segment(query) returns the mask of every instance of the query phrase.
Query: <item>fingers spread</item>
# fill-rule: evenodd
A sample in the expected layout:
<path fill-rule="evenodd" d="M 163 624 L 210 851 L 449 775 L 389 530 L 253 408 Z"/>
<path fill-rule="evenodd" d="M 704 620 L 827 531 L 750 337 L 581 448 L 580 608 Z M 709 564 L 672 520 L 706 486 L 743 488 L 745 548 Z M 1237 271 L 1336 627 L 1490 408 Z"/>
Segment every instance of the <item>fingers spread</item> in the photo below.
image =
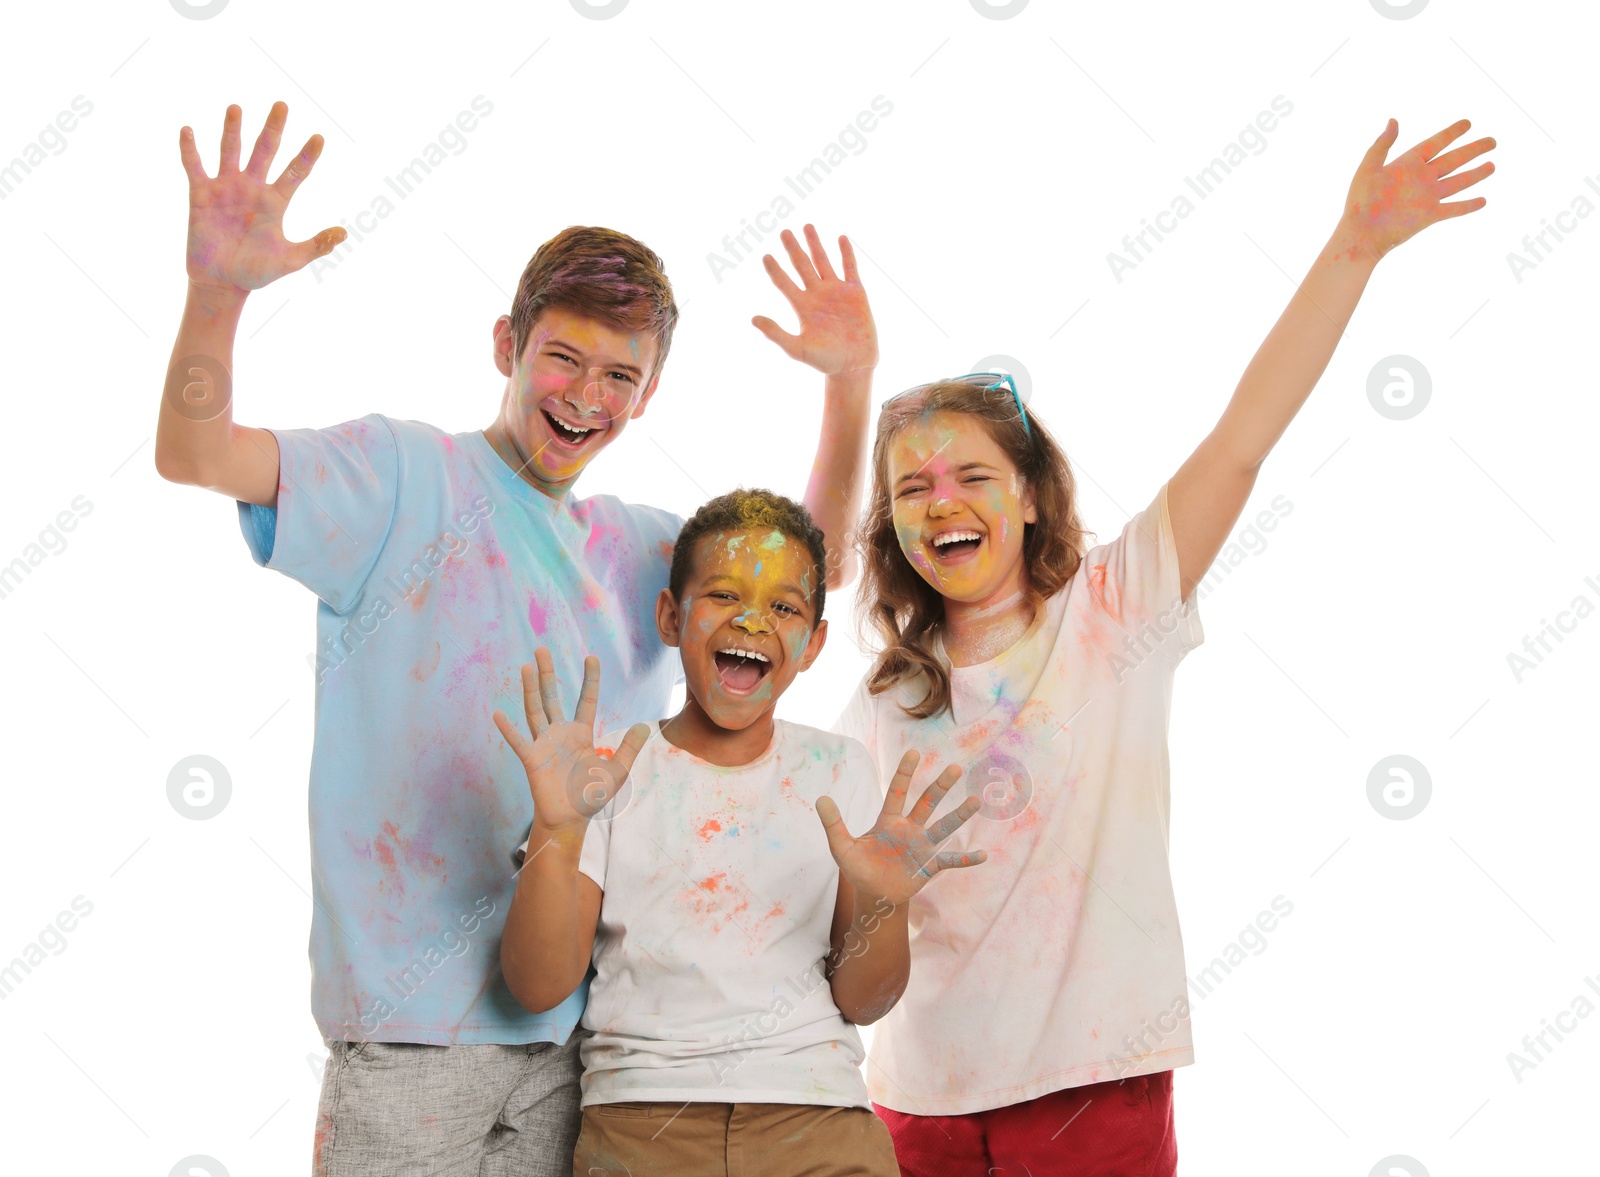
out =
<path fill-rule="evenodd" d="M 558 724 L 563 721 L 558 678 L 554 669 L 552 657 L 548 648 L 541 647 L 534 653 L 538 671 L 539 692 L 543 710 L 543 721 L 549 724 Z"/>
<path fill-rule="evenodd" d="M 288 255 L 289 269 L 285 272 L 294 272 L 309 264 L 316 259 L 332 252 L 347 236 L 346 230 L 337 226 L 323 230 L 311 239 L 290 244 Z"/>
<path fill-rule="evenodd" d="M 1460 216 L 1477 211 L 1486 206 L 1486 198 L 1478 197 L 1464 201 L 1440 203 L 1437 207 L 1441 220 Z"/>
<path fill-rule="evenodd" d="M 810 260 L 800 247 L 797 239 L 792 231 L 785 229 L 780 237 L 791 263 L 804 286 L 808 289 L 818 282 L 818 275 Z"/>
<path fill-rule="evenodd" d="M 496 710 L 493 714 L 493 720 L 507 742 L 520 759 L 525 759 L 530 750 L 530 744 L 517 728 L 502 711 Z"/>
<path fill-rule="evenodd" d="M 1493 162 L 1486 162 L 1478 167 L 1438 182 L 1438 194 L 1440 198 L 1447 197 L 1475 184 L 1494 172 L 1495 166 Z"/>
<path fill-rule="evenodd" d="M 1442 177 L 1447 176 L 1468 161 L 1498 146 L 1492 137 L 1486 137 L 1450 151 L 1438 157 L 1434 162 L 1435 174 Z"/>
<path fill-rule="evenodd" d="M 810 256 L 818 274 L 822 279 L 836 280 L 837 276 L 832 268 L 831 263 L 814 226 L 806 223 L 804 230 L 810 251 Z"/>
<path fill-rule="evenodd" d="M 285 200 L 289 199 L 310 172 L 321 153 L 324 143 L 322 135 L 313 135 L 308 140 L 299 153 L 285 168 L 273 186 Z"/>
<path fill-rule="evenodd" d="M 1363 157 L 1361 170 L 1366 171 L 1381 169 L 1385 162 L 1388 151 L 1398 137 L 1398 123 L 1390 118 L 1385 129 L 1373 143 Z"/>
<path fill-rule="evenodd" d="M 525 714 L 534 740 L 539 737 L 542 727 L 542 708 L 538 699 L 535 669 L 532 665 L 524 664 L 521 668 L 521 678 L 523 690 Z"/>
<path fill-rule="evenodd" d="M 904 813 L 906 797 L 916 767 L 920 761 L 920 754 L 914 750 L 908 750 L 903 756 L 886 792 L 882 813 L 886 815 L 898 816 Z"/>
<path fill-rule="evenodd" d="M 763 266 L 770 278 L 784 296 L 791 304 L 795 304 L 800 297 L 802 292 L 771 254 L 763 255 Z"/>
<path fill-rule="evenodd" d="M 621 742 L 613 754 L 613 759 L 621 768 L 623 772 L 630 772 L 640 752 L 652 734 L 650 726 L 644 723 L 638 723 L 629 728 Z"/>
<path fill-rule="evenodd" d="M 287 105 L 280 101 L 273 105 L 260 133 L 245 171 L 256 178 L 265 181 L 267 171 L 278 150 L 287 115 Z"/>
<path fill-rule="evenodd" d="M 846 236 L 841 235 L 839 239 L 839 245 L 845 278 L 848 282 L 859 283 L 859 275 L 854 250 L 852 245 Z"/>
<path fill-rule="evenodd" d="M 600 686 L 600 663 L 596 656 L 590 655 L 585 658 L 584 667 L 584 677 L 577 706 L 574 717 L 575 721 L 593 727 L 597 710 Z"/>
<path fill-rule="evenodd" d="M 837 806 L 829 796 L 821 796 L 816 803 L 816 812 L 824 827 L 831 852 L 837 863 L 849 849 L 853 841 L 844 822 Z"/>
<path fill-rule="evenodd" d="M 209 178 L 203 167 L 195 142 L 192 128 L 185 126 L 180 131 L 180 155 L 182 163 L 191 185 L 200 184 Z"/>
<path fill-rule="evenodd" d="M 927 837 L 935 844 L 943 841 L 964 824 L 981 809 L 981 801 L 976 797 L 969 797 L 959 806 L 927 829 Z"/>
<path fill-rule="evenodd" d="M 950 788 L 960 776 L 962 771 L 959 766 L 949 765 L 924 792 L 919 798 L 908 817 L 911 822 L 920 826 L 927 822 Z"/>
<path fill-rule="evenodd" d="M 1470 128 L 1470 120 L 1462 119 L 1417 145 L 1414 149 L 1422 160 L 1430 161 L 1448 144 L 1458 138 Z"/>
<path fill-rule="evenodd" d="M 798 358 L 801 342 L 801 338 L 784 330 L 773 320 L 764 316 L 754 316 L 751 323 L 767 338 L 777 345 L 791 358 Z"/>
<path fill-rule="evenodd" d="M 219 176 L 239 170 L 240 150 L 240 130 L 242 118 L 241 108 L 236 105 L 230 105 L 225 114 L 219 162 Z"/>
<path fill-rule="evenodd" d="M 981 850 L 964 852 L 941 852 L 936 857 L 937 870 L 974 866 L 986 861 L 986 852 Z"/>

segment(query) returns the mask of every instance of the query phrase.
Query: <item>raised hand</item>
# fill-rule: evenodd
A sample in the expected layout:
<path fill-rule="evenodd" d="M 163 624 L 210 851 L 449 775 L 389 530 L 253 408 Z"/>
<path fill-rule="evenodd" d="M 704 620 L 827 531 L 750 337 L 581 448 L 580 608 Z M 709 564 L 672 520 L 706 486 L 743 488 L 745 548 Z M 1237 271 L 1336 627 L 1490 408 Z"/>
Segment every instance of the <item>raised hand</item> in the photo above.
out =
<path fill-rule="evenodd" d="M 180 153 L 189 181 L 190 210 L 187 249 L 187 270 L 193 286 L 233 295 L 258 289 L 332 251 L 347 236 L 343 227 L 327 228 L 308 241 L 287 242 L 282 229 L 283 214 L 293 194 L 312 169 L 323 148 L 323 137 L 314 134 L 273 183 L 267 182 L 267 172 L 278 149 L 287 114 L 287 105 L 280 101 L 273 105 L 247 164 L 240 170 L 241 109 L 235 104 L 226 110 L 217 176 L 206 175 L 190 126 L 180 131 Z"/>
<path fill-rule="evenodd" d="M 600 664 L 595 656 L 585 658 L 584 681 L 572 721 L 564 721 L 557 679 L 548 648 L 536 650 L 537 676 L 533 665 L 522 666 L 525 713 L 533 739 L 529 739 L 498 709 L 492 719 L 523 764 L 529 781 L 535 809 L 533 841 L 583 832 L 589 820 L 620 791 L 637 756 L 651 733 L 647 724 L 634 724 L 610 758 L 601 757 L 594 747 L 594 725 L 599 694 Z"/>
<path fill-rule="evenodd" d="M 904 814 L 906 798 L 920 754 L 910 750 L 903 757 L 887 791 L 880 815 L 873 828 L 857 839 L 850 835 L 832 798 L 820 796 L 815 807 L 825 829 L 831 852 L 842 873 L 859 894 L 884 897 L 897 904 L 907 902 L 940 870 L 973 866 L 986 860 L 985 851 L 939 852 L 936 847 L 981 809 L 981 801 L 973 796 L 930 827 L 925 824 L 962 771 L 957 765 L 948 766 L 924 792 L 908 814 Z"/>
<path fill-rule="evenodd" d="M 780 238 L 801 284 L 797 286 L 780 264 L 769 254 L 762 257 L 767 274 L 797 313 L 801 333 L 792 335 L 766 316 L 754 316 L 752 323 L 788 355 L 830 376 L 873 369 L 879 360 L 875 325 L 859 275 L 852 246 L 845 236 L 838 239 L 844 278 L 838 277 L 813 225 L 803 226 L 811 254 L 807 256 L 790 230 L 784 230 Z"/>
<path fill-rule="evenodd" d="M 1497 146 L 1494 139 L 1486 137 L 1441 154 L 1442 149 L 1470 129 L 1470 121 L 1462 119 L 1411 148 L 1386 165 L 1384 159 L 1398 137 L 1398 123 L 1393 119 L 1366 153 L 1351 183 L 1341 224 L 1351 253 L 1377 260 L 1427 226 L 1441 220 L 1468 214 L 1486 206 L 1484 197 L 1446 203 L 1444 199 L 1475 184 L 1495 171 L 1493 161 L 1452 176 L 1460 166 Z"/>

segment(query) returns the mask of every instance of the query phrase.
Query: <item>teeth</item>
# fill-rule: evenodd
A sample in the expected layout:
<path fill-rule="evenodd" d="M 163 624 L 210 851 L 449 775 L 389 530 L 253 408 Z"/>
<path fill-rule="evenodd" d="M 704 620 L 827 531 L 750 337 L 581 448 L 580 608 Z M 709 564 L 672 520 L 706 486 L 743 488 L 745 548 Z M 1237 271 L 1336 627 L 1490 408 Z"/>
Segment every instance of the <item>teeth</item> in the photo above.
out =
<path fill-rule="evenodd" d="M 593 427 L 586 427 L 569 425 L 565 422 L 553 417 L 553 414 L 551 418 L 559 428 L 566 432 L 582 435 L 594 431 Z"/>
<path fill-rule="evenodd" d="M 943 533 L 933 538 L 932 543 L 937 548 L 962 540 L 981 540 L 981 535 L 974 531 L 963 530 Z"/>
<path fill-rule="evenodd" d="M 757 660 L 764 663 L 770 663 L 770 659 L 756 651 L 737 648 L 725 648 L 717 652 L 745 658 Z"/>

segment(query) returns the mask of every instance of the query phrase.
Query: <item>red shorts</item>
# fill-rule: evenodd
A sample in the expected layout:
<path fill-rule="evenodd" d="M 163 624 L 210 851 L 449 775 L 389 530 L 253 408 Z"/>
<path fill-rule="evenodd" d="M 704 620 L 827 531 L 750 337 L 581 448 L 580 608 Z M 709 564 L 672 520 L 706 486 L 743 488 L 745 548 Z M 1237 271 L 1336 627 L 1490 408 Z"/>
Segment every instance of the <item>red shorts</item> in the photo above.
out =
<path fill-rule="evenodd" d="M 902 1177 L 1172 1177 L 1176 1172 L 1177 1151 L 1174 1130 L 1171 1070 L 1133 1078 L 1059 1090 L 1023 1103 L 962 1115 L 922 1116 L 873 1105 L 889 1128 Z"/>

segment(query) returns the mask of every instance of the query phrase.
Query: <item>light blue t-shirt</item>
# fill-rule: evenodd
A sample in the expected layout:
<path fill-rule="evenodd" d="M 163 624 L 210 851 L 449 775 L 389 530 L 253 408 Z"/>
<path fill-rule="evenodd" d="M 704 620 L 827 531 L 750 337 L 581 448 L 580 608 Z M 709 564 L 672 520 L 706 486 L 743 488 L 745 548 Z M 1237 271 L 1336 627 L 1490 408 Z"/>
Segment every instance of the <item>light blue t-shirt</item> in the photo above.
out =
<path fill-rule="evenodd" d="M 256 562 L 292 577 L 317 593 L 316 718 L 309 798 L 314 907 L 310 944 L 313 1012 L 324 1038 L 437 1044 L 565 1042 L 585 1007 L 587 981 L 556 1009 L 533 1015 L 518 1005 L 499 972 L 499 945 L 515 884 L 512 853 L 527 834 L 534 812 L 524 769 L 491 720 L 495 708 L 524 723 L 520 668 L 542 644 L 551 649 L 566 707 L 576 703 L 586 653 L 601 659 L 600 732 L 663 716 L 680 662 L 655 632 L 654 609 L 682 520 L 677 515 L 608 497 L 553 500 L 519 478 L 478 432 L 450 435 L 428 425 L 374 414 L 329 429 L 273 431 L 281 450 L 277 508 L 239 504 L 241 527 Z"/>

